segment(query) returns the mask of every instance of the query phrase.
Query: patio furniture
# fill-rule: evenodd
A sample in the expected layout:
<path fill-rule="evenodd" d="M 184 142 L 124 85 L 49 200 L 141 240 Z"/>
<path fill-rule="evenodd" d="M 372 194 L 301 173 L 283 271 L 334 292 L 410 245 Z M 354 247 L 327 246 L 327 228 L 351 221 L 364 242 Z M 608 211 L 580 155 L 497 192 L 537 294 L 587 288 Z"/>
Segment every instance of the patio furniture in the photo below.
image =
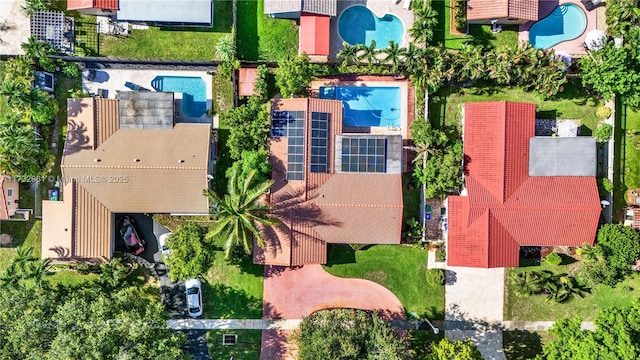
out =
<path fill-rule="evenodd" d="M 107 89 L 103 89 L 99 88 L 101 89 L 97 89 L 97 97 L 104 98 L 108 98 L 109 91 Z"/>
<path fill-rule="evenodd" d="M 601 4 L 601 0 L 581 0 L 581 2 L 585 7 L 587 11 L 590 11 L 594 9 L 599 5 Z"/>
<path fill-rule="evenodd" d="M 150 90 L 143 87 L 134 83 L 130 82 L 126 81 L 128 82 L 125 82 L 125 86 L 133 91 L 150 91 Z"/>
<path fill-rule="evenodd" d="M 411 8 L 411 0 L 404 0 L 403 7 L 403 9 L 408 10 Z"/>

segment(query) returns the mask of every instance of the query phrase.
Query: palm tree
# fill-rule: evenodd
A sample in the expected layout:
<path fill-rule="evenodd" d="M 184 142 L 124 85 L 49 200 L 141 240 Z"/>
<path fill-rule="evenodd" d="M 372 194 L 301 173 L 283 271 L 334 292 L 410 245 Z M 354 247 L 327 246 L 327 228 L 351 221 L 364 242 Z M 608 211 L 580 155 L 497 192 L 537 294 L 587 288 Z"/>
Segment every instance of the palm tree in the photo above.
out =
<path fill-rule="evenodd" d="M 25 95 L 29 91 L 26 85 L 20 82 L 9 81 L 5 80 L 0 85 L 0 95 L 6 96 L 8 105 L 12 107 L 17 106 L 21 106 L 23 103 Z"/>
<path fill-rule="evenodd" d="M 0 277 L 0 287 L 6 288 L 7 287 L 15 287 L 19 282 L 21 278 L 22 280 L 23 274 L 17 271 L 15 265 L 12 264 L 5 269 Z"/>
<path fill-rule="evenodd" d="M 434 29 L 437 25 L 437 12 L 430 7 L 432 6 L 424 4 L 425 6 L 419 9 L 414 10 L 415 20 L 410 30 L 409 28 L 409 33 L 414 42 L 426 44 L 430 42 L 433 38 L 434 33 Z"/>
<path fill-rule="evenodd" d="M 257 170 L 252 170 L 244 181 L 239 179 L 237 170 L 234 166 L 228 184 L 228 193 L 221 197 L 211 190 L 205 192 L 205 196 L 208 196 L 211 206 L 211 211 L 214 218 L 214 223 L 213 227 L 206 236 L 209 239 L 220 236 L 225 240 L 225 258 L 229 259 L 234 248 L 241 244 L 246 254 L 251 254 L 253 241 L 254 238 L 258 245 L 263 247 L 265 243 L 258 228 L 258 224 L 270 226 L 278 224 L 279 220 L 268 215 L 271 209 L 268 205 L 259 202 L 260 197 L 264 195 L 274 182 L 270 180 L 254 185 L 254 180 Z"/>
<path fill-rule="evenodd" d="M 398 43 L 391 40 L 388 42 L 389 46 L 381 51 L 381 52 L 386 55 L 383 62 L 391 65 L 391 71 L 396 74 L 399 70 L 404 58 L 405 52 L 404 48 L 401 48 Z"/>
<path fill-rule="evenodd" d="M 344 41 L 342 42 L 343 48 L 338 52 L 337 57 L 343 59 L 341 66 L 345 67 L 349 65 L 354 64 L 358 62 L 358 53 L 360 49 L 357 45 L 352 45 Z"/>
<path fill-rule="evenodd" d="M 25 0 L 25 5 L 21 6 L 21 10 L 22 14 L 29 18 L 39 11 L 47 11 L 46 0 Z"/>
<path fill-rule="evenodd" d="M 55 52 L 49 43 L 39 40 L 34 36 L 30 36 L 27 42 L 21 44 L 21 48 L 25 51 L 25 56 L 31 59 L 42 59 Z"/>
<path fill-rule="evenodd" d="M 528 296 L 539 293 L 542 289 L 542 283 L 541 279 L 537 273 L 533 271 L 527 271 L 520 273 L 512 273 L 510 277 L 511 286 L 513 287 L 514 293 L 518 296 Z"/>
<path fill-rule="evenodd" d="M 42 288 L 47 286 L 45 278 L 53 274 L 54 273 L 50 271 L 51 261 L 49 258 L 35 260 L 30 262 L 27 267 L 26 278 L 33 279 L 36 286 Z"/>
<path fill-rule="evenodd" d="M 379 62 L 377 56 L 379 52 L 379 51 L 376 47 L 376 41 L 372 39 L 369 45 L 370 46 L 365 46 L 359 47 L 359 50 L 362 50 L 362 54 L 359 55 L 359 60 L 365 60 L 369 65 L 376 64 Z"/>
<path fill-rule="evenodd" d="M 117 287 L 124 276 L 126 275 L 127 269 L 124 267 L 120 258 L 112 258 L 109 263 L 104 263 L 100 264 L 100 268 L 101 272 L 98 281 L 99 283 L 108 288 L 112 289 Z"/>

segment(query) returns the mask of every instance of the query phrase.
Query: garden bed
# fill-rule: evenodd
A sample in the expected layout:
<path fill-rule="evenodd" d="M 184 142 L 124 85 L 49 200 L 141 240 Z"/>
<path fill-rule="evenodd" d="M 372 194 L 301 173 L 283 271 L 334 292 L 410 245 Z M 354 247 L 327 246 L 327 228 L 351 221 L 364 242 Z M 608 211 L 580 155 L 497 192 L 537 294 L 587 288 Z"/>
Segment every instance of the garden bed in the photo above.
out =
<path fill-rule="evenodd" d="M 634 110 L 618 103 L 616 114 L 615 142 L 614 193 L 614 210 L 620 220 L 621 214 L 621 210 L 627 205 L 625 199 L 625 192 L 629 189 L 640 188 L 640 110 Z"/>

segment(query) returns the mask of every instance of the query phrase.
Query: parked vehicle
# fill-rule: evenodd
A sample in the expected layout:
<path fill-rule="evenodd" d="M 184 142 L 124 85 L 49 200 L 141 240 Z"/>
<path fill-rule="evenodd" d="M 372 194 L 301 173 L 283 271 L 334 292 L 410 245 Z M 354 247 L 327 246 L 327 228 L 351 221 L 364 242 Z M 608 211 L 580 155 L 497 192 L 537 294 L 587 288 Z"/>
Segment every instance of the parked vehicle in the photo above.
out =
<path fill-rule="evenodd" d="M 159 243 L 159 247 L 161 250 L 163 256 L 166 257 L 170 257 L 172 253 L 172 251 L 167 245 L 167 241 L 171 235 L 173 235 L 174 234 L 170 232 L 160 235 L 158 239 Z"/>
<path fill-rule="evenodd" d="M 188 279 L 185 283 L 186 291 L 187 309 L 190 317 L 198 317 L 203 314 L 203 310 L 202 289 L 200 280 L 196 279 Z"/>
<path fill-rule="evenodd" d="M 140 238 L 133 224 L 133 219 L 128 216 L 124 216 L 120 230 L 120 234 L 126 246 L 133 254 L 138 255 L 144 251 L 144 239 Z"/>

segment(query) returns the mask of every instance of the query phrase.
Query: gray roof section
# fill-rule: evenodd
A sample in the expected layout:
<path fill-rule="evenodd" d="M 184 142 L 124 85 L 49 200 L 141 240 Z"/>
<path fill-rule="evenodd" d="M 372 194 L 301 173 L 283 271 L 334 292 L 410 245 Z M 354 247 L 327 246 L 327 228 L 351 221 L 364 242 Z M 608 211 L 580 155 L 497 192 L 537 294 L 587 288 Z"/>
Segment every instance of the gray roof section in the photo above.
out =
<path fill-rule="evenodd" d="M 213 4 L 212 0 L 119 0 L 119 9 L 117 13 L 117 19 L 120 21 L 135 21 L 146 22 L 173 23 L 209 25 L 213 24 Z"/>
<path fill-rule="evenodd" d="M 588 136 L 582 136 L 580 137 L 535 137 L 530 139 L 529 146 L 529 176 L 596 176 L 596 151 L 595 138 Z"/>
<path fill-rule="evenodd" d="M 337 0 L 264 0 L 264 12 L 267 14 L 272 14 L 294 12 L 304 12 L 323 15 L 336 16 L 337 12 Z"/>
<path fill-rule="evenodd" d="M 170 92 L 156 92 L 144 91 L 140 92 L 126 91 L 117 91 L 117 98 L 119 101 L 119 124 L 120 128 L 140 129 L 172 129 L 174 124 L 174 94 Z"/>

